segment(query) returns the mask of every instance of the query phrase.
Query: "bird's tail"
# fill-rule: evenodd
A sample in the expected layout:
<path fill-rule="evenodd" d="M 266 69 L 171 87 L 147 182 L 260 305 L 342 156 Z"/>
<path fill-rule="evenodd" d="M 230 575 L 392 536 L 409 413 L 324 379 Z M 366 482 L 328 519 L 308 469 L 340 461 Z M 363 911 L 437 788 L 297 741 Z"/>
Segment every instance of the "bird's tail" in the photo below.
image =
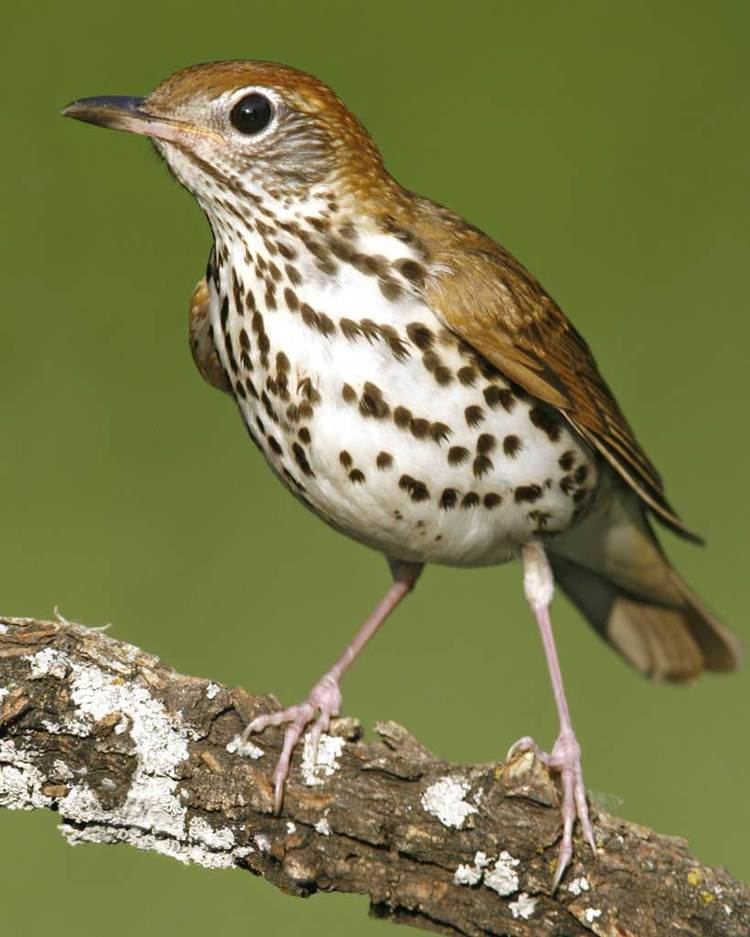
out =
<path fill-rule="evenodd" d="M 702 670 L 731 671 L 738 667 L 741 657 L 740 643 L 737 637 L 711 614 L 673 568 L 664 554 L 637 498 L 619 487 L 600 501 L 599 506 L 572 531 L 549 544 L 549 556 L 557 583 L 599 633 L 637 670 L 657 681 L 687 682 L 697 677 Z"/>

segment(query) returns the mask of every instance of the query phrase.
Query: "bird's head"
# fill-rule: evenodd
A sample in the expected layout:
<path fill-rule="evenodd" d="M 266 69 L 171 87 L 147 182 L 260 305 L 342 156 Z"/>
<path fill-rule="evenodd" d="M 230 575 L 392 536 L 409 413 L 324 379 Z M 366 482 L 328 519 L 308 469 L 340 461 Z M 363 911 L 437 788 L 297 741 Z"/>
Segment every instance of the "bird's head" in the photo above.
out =
<path fill-rule="evenodd" d="M 366 196 L 389 182 L 380 154 L 366 130 L 328 86 L 312 76 L 287 66 L 268 62 L 230 61 L 203 64 L 180 70 L 164 81 L 148 97 L 97 97 L 80 99 L 65 107 L 63 115 L 105 127 L 149 136 L 178 180 L 193 193 L 210 218 L 225 214 L 230 204 L 236 209 L 250 209 L 259 200 L 287 204 L 355 192 Z"/>

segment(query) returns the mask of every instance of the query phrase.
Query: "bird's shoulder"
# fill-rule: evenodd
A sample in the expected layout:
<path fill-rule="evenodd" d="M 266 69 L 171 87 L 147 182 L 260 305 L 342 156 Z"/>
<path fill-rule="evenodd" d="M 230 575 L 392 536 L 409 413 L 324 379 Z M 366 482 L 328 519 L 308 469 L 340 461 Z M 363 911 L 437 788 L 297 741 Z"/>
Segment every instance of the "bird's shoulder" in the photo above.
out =
<path fill-rule="evenodd" d="M 193 359 L 200 374 L 209 385 L 228 393 L 232 391 L 231 385 L 222 366 L 215 348 L 210 318 L 210 297 L 206 279 L 204 276 L 196 285 L 190 298 L 188 321 L 189 343 Z"/>

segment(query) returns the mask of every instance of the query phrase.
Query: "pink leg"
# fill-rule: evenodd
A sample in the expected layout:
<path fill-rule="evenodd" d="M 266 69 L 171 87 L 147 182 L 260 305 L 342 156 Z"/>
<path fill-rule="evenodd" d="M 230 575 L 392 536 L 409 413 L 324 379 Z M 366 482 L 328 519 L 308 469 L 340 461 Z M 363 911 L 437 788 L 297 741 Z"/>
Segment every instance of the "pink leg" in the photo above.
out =
<path fill-rule="evenodd" d="M 556 889 L 572 856 L 573 848 L 572 833 L 576 816 L 580 821 L 583 834 L 596 855 L 594 835 L 587 804 L 581 764 L 581 750 L 572 726 L 548 610 L 554 592 L 554 579 L 543 547 L 537 543 L 530 543 L 523 548 L 524 582 L 525 594 L 535 614 L 541 635 L 560 723 L 560 731 L 551 753 L 541 753 L 532 738 L 523 738 L 512 747 L 511 752 L 521 749 L 531 749 L 537 752 L 550 767 L 561 774 L 563 798 L 562 808 L 563 832 L 554 884 Z"/>
<path fill-rule="evenodd" d="M 369 616 L 333 666 L 313 687 L 307 699 L 302 703 L 274 713 L 258 716 L 249 723 L 242 735 L 242 741 L 246 741 L 251 734 L 262 731 L 267 727 L 288 724 L 284 736 L 282 751 L 274 772 L 274 805 L 276 814 L 281 808 L 285 781 L 289 771 L 291 758 L 296 744 L 307 726 L 312 722 L 311 739 L 315 751 L 322 734 L 328 730 L 331 718 L 339 715 L 341 704 L 340 679 L 370 639 L 389 615 L 414 586 L 422 570 L 422 564 L 389 561 L 393 576 L 393 583 L 384 597 Z"/>

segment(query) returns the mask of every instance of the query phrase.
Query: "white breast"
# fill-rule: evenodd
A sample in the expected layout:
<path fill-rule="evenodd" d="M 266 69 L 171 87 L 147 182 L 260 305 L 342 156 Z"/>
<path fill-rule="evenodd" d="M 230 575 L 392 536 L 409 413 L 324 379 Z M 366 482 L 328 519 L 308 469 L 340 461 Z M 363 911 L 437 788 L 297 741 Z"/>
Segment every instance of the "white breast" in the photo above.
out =
<path fill-rule="evenodd" d="M 484 376 L 469 351 L 449 335 L 392 261 L 417 258 L 395 238 L 379 234 L 356 244 L 359 253 L 388 259 L 388 280 L 399 284 L 398 296 L 384 297 L 381 277 L 328 257 L 329 272 L 321 271 L 321 259 L 290 238 L 294 259 L 268 254 L 268 237 L 255 236 L 247 257 L 234 255 L 221 264 L 211 288 L 211 316 L 218 353 L 237 390 L 243 417 L 272 468 L 290 489 L 332 525 L 356 539 L 399 559 L 462 565 L 492 564 L 509 559 L 527 539 L 566 529 L 585 506 L 597 482 L 596 463 L 590 452 L 561 421 L 554 422 L 533 398 L 517 395 L 509 382 L 489 370 Z"/>

